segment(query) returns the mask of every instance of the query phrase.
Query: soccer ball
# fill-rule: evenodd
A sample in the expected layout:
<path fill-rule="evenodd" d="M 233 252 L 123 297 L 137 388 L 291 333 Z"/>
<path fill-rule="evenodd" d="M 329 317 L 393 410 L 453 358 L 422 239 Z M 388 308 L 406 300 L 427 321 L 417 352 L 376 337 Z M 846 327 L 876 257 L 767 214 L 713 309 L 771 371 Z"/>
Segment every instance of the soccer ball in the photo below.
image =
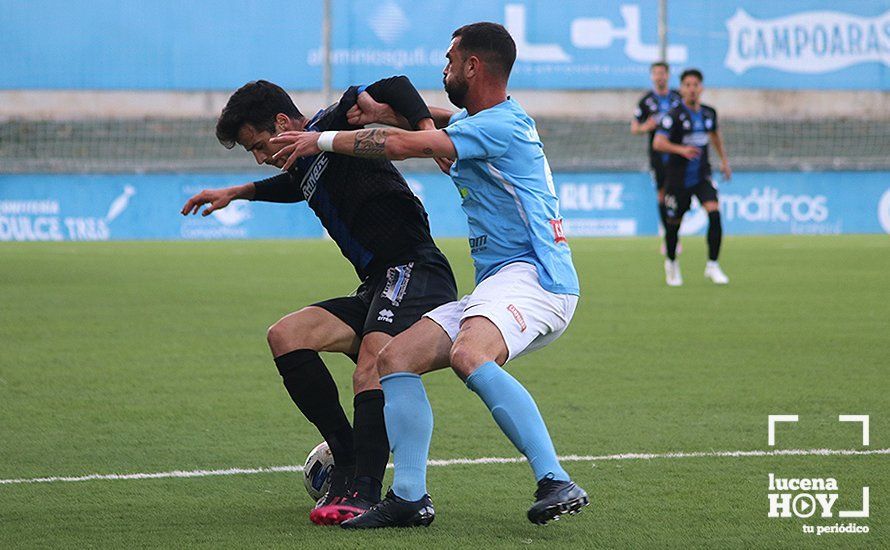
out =
<path fill-rule="evenodd" d="M 334 459 L 327 443 L 323 441 L 311 451 L 305 461 L 303 471 L 303 479 L 304 485 L 308 494 L 312 500 L 317 502 L 327 491 L 330 485 L 330 473 L 334 466 Z"/>

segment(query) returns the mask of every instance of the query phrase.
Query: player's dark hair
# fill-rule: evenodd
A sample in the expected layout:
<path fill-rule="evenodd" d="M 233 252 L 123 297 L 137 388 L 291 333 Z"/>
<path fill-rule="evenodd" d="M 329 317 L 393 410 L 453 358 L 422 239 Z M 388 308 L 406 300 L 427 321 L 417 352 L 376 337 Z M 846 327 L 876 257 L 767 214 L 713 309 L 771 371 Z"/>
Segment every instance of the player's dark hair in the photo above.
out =
<path fill-rule="evenodd" d="M 697 69 L 687 69 L 682 72 L 680 79 L 681 83 L 685 78 L 689 76 L 693 76 L 697 78 L 701 82 L 703 82 L 703 76 L 701 72 Z"/>
<path fill-rule="evenodd" d="M 516 58 L 516 45 L 508 31 L 500 24 L 489 22 L 479 22 L 460 27 L 452 33 L 452 38 L 460 38 L 458 49 L 469 54 L 476 55 L 487 65 L 502 75 L 506 80 L 509 76 Z"/>
<path fill-rule="evenodd" d="M 275 134 L 275 115 L 282 113 L 292 118 L 301 119 L 302 115 L 288 94 L 279 85 L 263 80 L 249 82 L 234 92 L 223 109 L 216 125 L 216 136 L 221 144 L 230 149 L 235 145 L 239 131 L 244 124 L 249 124 L 258 131 L 266 131 Z"/>
<path fill-rule="evenodd" d="M 650 65 L 649 64 L 649 69 L 650 73 L 655 67 L 660 67 L 667 71 L 667 72 L 671 72 L 671 68 L 667 66 L 669 65 L 663 61 L 656 61 L 656 62 Z"/>

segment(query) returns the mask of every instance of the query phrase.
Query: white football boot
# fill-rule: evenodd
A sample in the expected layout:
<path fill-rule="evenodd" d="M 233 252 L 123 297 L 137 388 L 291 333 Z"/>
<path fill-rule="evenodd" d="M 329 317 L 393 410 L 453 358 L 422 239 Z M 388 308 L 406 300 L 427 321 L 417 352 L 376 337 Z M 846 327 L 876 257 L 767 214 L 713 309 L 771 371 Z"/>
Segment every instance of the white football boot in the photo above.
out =
<path fill-rule="evenodd" d="M 678 260 L 673 260 L 665 259 L 664 265 L 666 282 L 668 286 L 677 287 L 683 285 L 683 281 Z"/>
<path fill-rule="evenodd" d="M 717 261 L 708 261 L 705 268 L 704 275 L 714 283 L 720 285 L 724 285 L 729 283 L 729 278 L 721 269 Z"/>

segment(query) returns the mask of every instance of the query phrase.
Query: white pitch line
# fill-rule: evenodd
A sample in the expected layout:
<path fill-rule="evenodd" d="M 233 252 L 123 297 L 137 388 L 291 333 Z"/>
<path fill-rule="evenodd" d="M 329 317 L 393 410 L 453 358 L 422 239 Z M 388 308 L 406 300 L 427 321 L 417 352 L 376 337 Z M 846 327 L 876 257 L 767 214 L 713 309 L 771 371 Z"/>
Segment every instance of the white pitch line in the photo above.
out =
<path fill-rule="evenodd" d="M 595 456 L 585 455 L 570 455 L 558 457 L 561 462 L 587 462 L 629 460 L 673 459 L 694 458 L 735 458 L 758 457 L 809 456 L 845 456 L 890 455 L 890 448 L 863 450 L 808 449 L 733 451 L 647 453 L 627 453 Z M 82 476 L 59 476 L 36 478 L 0 479 L 0 485 L 9 484 L 24 484 L 110 480 L 132 480 L 178 478 L 187 478 L 291 472 L 303 472 L 303 466 L 291 465 L 254 468 L 236 468 L 212 470 L 173 471 L 149 473 L 117 474 L 93 474 Z M 428 466 L 437 467 L 463 465 L 508 464 L 526 462 L 525 457 L 486 457 L 480 458 L 433 459 L 428 461 Z M 392 468 L 393 464 L 388 464 L 386 468 Z"/>

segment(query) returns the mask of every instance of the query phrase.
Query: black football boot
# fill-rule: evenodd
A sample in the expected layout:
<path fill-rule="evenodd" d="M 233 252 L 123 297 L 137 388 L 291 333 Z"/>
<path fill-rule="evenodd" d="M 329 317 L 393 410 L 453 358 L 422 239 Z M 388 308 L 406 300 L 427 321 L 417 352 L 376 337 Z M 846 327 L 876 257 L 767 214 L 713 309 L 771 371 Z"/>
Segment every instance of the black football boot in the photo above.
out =
<path fill-rule="evenodd" d="M 538 487 L 535 493 L 535 501 L 532 507 L 528 510 L 527 517 L 532 523 L 542 525 L 551 520 L 558 520 L 562 514 L 576 515 L 585 506 L 589 505 L 589 498 L 586 492 L 572 481 L 555 480 L 549 475 L 538 482 Z"/>
<path fill-rule="evenodd" d="M 407 501 L 395 495 L 390 488 L 383 500 L 362 514 L 341 523 L 341 527 L 347 529 L 366 529 L 392 527 L 404 527 L 429 526 L 435 518 L 435 512 L 432 501 L 429 495 L 424 495 L 419 501 Z"/>

